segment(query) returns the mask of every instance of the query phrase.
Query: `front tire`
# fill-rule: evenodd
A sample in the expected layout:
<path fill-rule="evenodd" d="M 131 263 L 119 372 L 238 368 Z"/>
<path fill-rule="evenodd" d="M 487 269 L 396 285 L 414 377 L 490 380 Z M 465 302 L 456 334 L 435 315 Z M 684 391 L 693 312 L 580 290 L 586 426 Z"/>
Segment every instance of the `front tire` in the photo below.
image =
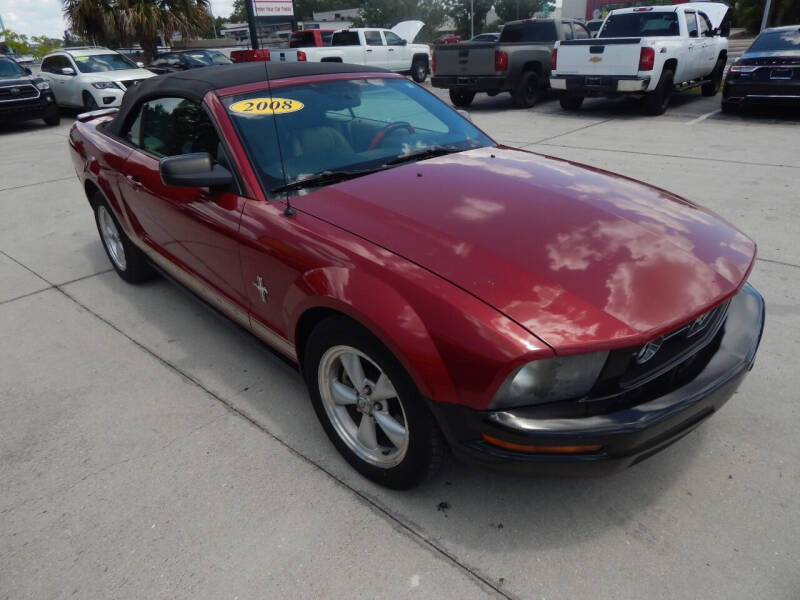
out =
<path fill-rule="evenodd" d="M 365 329 L 346 318 L 332 318 L 320 323 L 309 336 L 303 361 L 305 378 L 316 414 L 329 438 L 342 456 L 361 474 L 375 483 L 394 489 L 410 489 L 432 475 L 441 463 L 443 443 L 432 415 L 410 377 L 390 351 Z"/>
<path fill-rule="evenodd" d="M 468 107 L 474 99 L 476 92 L 460 88 L 449 88 L 449 96 L 452 103 L 456 106 L 462 108 Z"/>
<path fill-rule="evenodd" d="M 562 108 L 566 110 L 578 110 L 582 105 L 585 97 L 579 96 L 562 96 L 559 101 Z"/>
<path fill-rule="evenodd" d="M 155 276 L 155 272 L 140 249 L 133 244 L 122 229 L 105 199 L 98 196 L 95 200 L 95 220 L 104 249 L 113 267 L 119 276 L 128 283 L 140 283 L 150 280 Z"/>
<path fill-rule="evenodd" d="M 82 96 L 83 102 L 83 109 L 88 112 L 93 111 L 98 109 L 98 105 L 94 97 L 88 91 L 84 91 Z"/>
<path fill-rule="evenodd" d="M 540 80 L 538 74 L 534 71 L 524 71 L 516 89 L 512 94 L 514 104 L 519 108 L 529 108 L 535 105 L 539 98 L 541 91 Z"/>
<path fill-rule="evenodd" d="M 669 105 L 674 85 L 674 75 L 671 70 L 665 69 L 662 74 L 656 89 L 652 92 L 645 95 L 644 105 L 647 113 L 655 116 L 663 114 L 667 109 Z"/>
<path fill-rule="evenodd" d="M 422 83 L 426 80 L 428 72 L 428 67 L 427 62 L 423 59 L 417 58 L 412 63 L 411 71 L 412 79 L 417 83 Z"/>
<path fill-rule="evenodd" d="M 726 63 L 725 59 L 720 58 L 717 62 L 713 71 L 712 72 L 710 80 L 701 86 L 701 92 L 703 96 L 711 97 L 717 94 L 722 83 L 724 68 Z"/>
<path fill-rule="evenodd" d="M 59 109 L 57 107 L 53 107 L 48 113 L 43 116 L 44 123 L 48 126 L 56 126 L 60 124 L 61 118 Z"/>

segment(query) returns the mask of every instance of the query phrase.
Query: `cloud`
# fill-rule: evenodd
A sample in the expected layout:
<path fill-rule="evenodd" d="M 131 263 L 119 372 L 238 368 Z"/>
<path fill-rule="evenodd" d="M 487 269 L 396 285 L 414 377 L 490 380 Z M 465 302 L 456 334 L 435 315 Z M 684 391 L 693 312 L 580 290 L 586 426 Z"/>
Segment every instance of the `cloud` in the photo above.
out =
<path fill-rule="evenodd" d="M 62 4 L 60 0 L 0 0 L 0 13 L 6 28 L 30 36 L 46 35 L 53 38 L 62 38 L 67 25 L 62 13 Z M 227 18 L 232 12 L 233 0 L 211 0 L 213 15 Z"/>

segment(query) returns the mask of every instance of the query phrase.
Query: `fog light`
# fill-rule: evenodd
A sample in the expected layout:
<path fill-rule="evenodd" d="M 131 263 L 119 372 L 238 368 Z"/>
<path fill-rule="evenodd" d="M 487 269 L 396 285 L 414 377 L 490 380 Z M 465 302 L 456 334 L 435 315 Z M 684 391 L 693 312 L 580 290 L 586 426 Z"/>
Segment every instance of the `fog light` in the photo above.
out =
<path fill-rule="evenodd" d="M 531 445 L 519 444 L 502 440 L 494 437 L 485 433 L 481 434 L 482 439 L 491 445 L 516 452 L 520 452 L 534 454 L 565 454 L 567 455 L 596 453 L 602 450 L 602 445 Z"/>

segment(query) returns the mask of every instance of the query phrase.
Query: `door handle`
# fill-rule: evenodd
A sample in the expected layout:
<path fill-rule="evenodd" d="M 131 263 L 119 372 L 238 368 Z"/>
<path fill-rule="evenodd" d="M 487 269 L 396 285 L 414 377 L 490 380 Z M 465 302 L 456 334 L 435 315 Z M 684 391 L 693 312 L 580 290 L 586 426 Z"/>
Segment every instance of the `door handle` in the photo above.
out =
<path fill-rule="evenodd" d="M 366 52 L 370 52 L 374 51 L 370 48 L 366 49 Z"/>
<path fill-rule="evenodd" d="M 393 52 L 394 50 L 394 48 L 389 48 L 388 50 L 389 52 Z"/>
<path fill-rule="evenodd" d="M 131 185 L 136 188 L 138 188 L 142 186 L 141 182 L 138 176 L 132 175 L 127 175 L 126 178 Z"/>

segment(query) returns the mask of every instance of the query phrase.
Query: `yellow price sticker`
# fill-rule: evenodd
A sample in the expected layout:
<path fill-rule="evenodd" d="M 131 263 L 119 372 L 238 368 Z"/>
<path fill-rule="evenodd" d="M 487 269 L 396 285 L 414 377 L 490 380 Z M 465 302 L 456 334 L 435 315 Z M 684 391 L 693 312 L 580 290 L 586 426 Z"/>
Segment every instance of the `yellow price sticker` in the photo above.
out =
<path fill-rule="evenodd" d="M 295 112 L 304 109 L 304 103 L 295 100 L 275 97 L 276 98 L 257 98 L 236 102 L 229 107 L 229 110 L 234 113 L 246 115 L 271 115 Z"/>

